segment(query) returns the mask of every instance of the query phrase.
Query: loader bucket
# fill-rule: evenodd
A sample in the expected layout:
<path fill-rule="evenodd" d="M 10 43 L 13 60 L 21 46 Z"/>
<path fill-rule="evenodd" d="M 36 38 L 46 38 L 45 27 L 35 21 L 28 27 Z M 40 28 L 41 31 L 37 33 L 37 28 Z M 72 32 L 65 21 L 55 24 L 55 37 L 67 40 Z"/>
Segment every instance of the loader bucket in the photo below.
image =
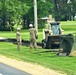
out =
<path fill-rule="evenodd" d="M 58 49 L 60 44 L 61 39 L 60 35 L 50 35 L 52 36 L 48 36 L 48 39 L 46 43 L 46 48 L 51 49 Z"/>
<path fill-rule="evenodd" d="M 66 56 L 69 55 L 72 49 L 73 44 L 74 42 L 73 35 L 71 34 L 67 34 L 69 35 L 65 35 L 61 36 L 60 48 L 58 49 L 62 49 L 62 53 L 66 53 Z M 60 52 L 59 51 L 59 53 L 60 53 Z"/>
<path fill-rule="evenodd" d="M 70 56 L 76 56 L 76 32 L 74 35 L 74 43 L 71 51 Z"/>

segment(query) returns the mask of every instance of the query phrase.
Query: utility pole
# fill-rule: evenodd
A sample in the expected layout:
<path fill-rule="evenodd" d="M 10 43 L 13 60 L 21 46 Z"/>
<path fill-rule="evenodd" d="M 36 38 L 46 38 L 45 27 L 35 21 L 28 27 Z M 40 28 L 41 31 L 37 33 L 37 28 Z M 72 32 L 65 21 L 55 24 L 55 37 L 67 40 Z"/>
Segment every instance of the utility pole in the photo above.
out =
<path fill-rule="evenodd" d="M 37 0 L 34 0 L 34 25 L 38 33 L 38 26 L 37 15 Z"/>

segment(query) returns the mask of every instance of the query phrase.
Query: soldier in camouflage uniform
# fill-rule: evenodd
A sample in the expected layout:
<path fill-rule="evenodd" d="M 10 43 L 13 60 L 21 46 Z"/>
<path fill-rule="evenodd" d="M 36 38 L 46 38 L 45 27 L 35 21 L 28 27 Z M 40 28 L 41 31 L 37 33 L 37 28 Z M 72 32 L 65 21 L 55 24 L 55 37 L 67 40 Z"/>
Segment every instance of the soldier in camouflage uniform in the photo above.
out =
<path fill-rule="evenodd" d="M 32 48 L 34 45 L 35 51 L 37 46 L 36 42 L 36 38 L 37 32 L 35 28 L 34 29 L 32 24 L 29 25 L 30 29 L 29 27 L 30 37 L 30 52 Z"/>
<path fill-rule="evenodd" d="M 18 50 L 20 50 L 21 44 L 21 39 L 20 28 L 17 28 L 16 38 L 17 40 L 17 46 Z"/>

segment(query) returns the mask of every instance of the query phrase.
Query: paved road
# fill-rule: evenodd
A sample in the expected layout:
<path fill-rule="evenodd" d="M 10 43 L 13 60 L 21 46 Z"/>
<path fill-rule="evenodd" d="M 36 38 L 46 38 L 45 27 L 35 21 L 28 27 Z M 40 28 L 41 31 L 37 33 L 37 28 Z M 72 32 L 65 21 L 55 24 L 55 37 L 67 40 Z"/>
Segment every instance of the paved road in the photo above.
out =
<path fill-rule="evenodd" d="M 25 72 L 12 67 L 4 64 L 2 63 L 0 63 L 0 75 L 32 75 L 30 74 Z"/>

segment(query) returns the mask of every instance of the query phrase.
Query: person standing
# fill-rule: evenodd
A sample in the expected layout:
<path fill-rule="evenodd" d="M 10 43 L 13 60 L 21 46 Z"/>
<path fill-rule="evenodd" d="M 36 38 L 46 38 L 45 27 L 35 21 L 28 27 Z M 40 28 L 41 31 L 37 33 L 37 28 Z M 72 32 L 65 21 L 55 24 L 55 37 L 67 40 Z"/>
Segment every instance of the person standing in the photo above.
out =
<path fill-rule="evenodd" d="M 20 30 L 22 29 L 18 28 L 17 29 L 16 37 L 17 41 L 17 47 L 19 51 L 21 47 L 21 37 Z"/>
<path fill-rule="evenodd" d="M 29 25 L 30 38 L 30 52 L 34 45 L 35 51 L 37 47 L 36 38 L 37 40 L 37 32 L 35 28 L 34 29 L 32 24 Z"/>

